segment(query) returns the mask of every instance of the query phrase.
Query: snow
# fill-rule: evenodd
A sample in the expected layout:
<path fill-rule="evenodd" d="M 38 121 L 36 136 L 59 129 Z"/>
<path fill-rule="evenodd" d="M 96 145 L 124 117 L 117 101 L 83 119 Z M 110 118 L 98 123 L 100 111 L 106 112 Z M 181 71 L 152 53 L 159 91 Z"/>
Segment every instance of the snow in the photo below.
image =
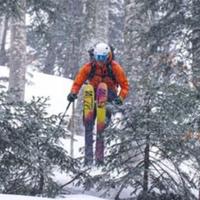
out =
<path fill-rule="evenodd" d="M 49 75 L 40 73 L 38 72 L 34 72 L 32 76 L 33 77 L 28 77 L 28 80 L 32 82 L 32 84 L 26 84 L 25 93 L 25 100 L 29 101 L 32 97 L 33 95 L 36 96 L 41 96 L 50 97 L 50 108 L 49 112 L 53 114 L 57 114 L 65 111 L 66 107 L 68 103 L 67 99 L 67 95 L 70 91 L 71 86 L 72 84 L 72 80 L 56 76 Z M 70 106 L 68 114 L 71 113 L 71 108 Z"/>
<path fill-rule="evenodd" d="M 29 101 L 31 100 L 33 96 L 38 97 L 43 97 L 50 98 L 49 101 L 50 106 L 48 112 L 51 114 L 56 114 L 64 112 L 66 108 L 68 103 L 67 99 L 67 95 L 70 91 L 71 86 L 72 84 L 72 80 L 56 76 L 49 75 L 34 71 L 33 70 L 29 68 L 27 71 L 26 78 L 27 84 L 26 82 L 25 91 L 25 101 Z M 9 70 L 7 67 L 1 66 L 0 67 L 0 77 L 7 77 L 8 79 L 9 74 Z M 69 115 L 70 115 L 72 111 L 72 107 L 71 105 L 67 113 Z M 3 84 L 6 86 L 7 88 L 7 84 Z"/>
<path fill-rule="evenodd" d="M 8 195 L 0 194 L 0 200 L 51 200 L 51 198 L 45 198 L 37 197 L 33 197 L 18 195 Z M 79 199 L 84 200 L 104 200 L 101 198 L 94 197 L 87 195 L 69 195 L 63 198 L 56 198 L 56 200 L 81 200 Z"/>

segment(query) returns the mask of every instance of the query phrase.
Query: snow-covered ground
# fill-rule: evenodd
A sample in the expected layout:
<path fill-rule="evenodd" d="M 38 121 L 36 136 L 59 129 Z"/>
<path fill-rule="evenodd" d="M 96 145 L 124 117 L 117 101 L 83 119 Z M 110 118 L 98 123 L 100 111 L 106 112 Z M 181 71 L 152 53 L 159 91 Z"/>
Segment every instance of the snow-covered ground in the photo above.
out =
<path fill-rule="evenodd" d="M 26 196 L 16 195 L 8 195 L 0 194 L 0 200 L 52 200 L 49 198 L 33 197 Z M 104 200 L 101 198 L 99 198 L 87 195 L 67 195 L 66 197 L 62 198 L 56 198 L 56 200 Z"/>
<path fill-rule="evenodd" d="M 28 101 L 33 97 L 31 96 L 42 96 L 51 98 L 49 99 L 50 106 L 48 111 L 52 114 L 56 114 L 64 112 L 66 108 L 68 103 L 67 99 L 67 95 L 69 92 L 72 84 L 72 80 L 56 76 L 49 75 L 37 72 L 30 69 L 28 69 L 28 71 L 26 75 L 26 81 L 27 81 L 25 89 L 25 100 Z M 9 75 L 9 69 L 6 67 L 0 66 L 0 77 L 8 77 Z M 72 110 L 70 106 L 68 113 L 66 113 L 70 115 Z M 0 82 L 0 84 L 2 83 L 4 82 Z M 5 86 L 7 86 L 6 83 Z"/>
<path fill-rule="evenodd" d="M 29 69 L 26 76 L 27 81 L 25 89 L 25 100 L 28 101 L 34 96 L 49 97 L 49 102 L 50 106 L 48 112 L 51 114 L 56 114 L 64 112 L 68 103 L 67 99 L 67 95 L 69 92 L 72 84 L 72 80 L 56 76 L 49 75 L 37 72 Z M 32 197 L 16 195 L 8 195 L 0 194 L 0 200 L 50 200 L 50 198 Z M 98 200 L 102 199 L 97 197 L 86 195 L 82 195 L 67 195 L 62 198 L 55 198 L 61 200 Z M 74 150 L 74 156 L 76 157 L 81 156 L 80 148 L 82 148 L 84 144 L 84 138 L 80 136 L 75 136 L 75 142 L 74 146 L 76 147 Z M 9 77 L 9 71 L 7 67 L 0 66 L 0 77 Z M 60 183 L 65 183 L 66 179 L 66 176 L 62 174 L 55 172 L 55 180 L 59 180 Z M 70 140 L 63 140 L 62 142 L 67 151 L 70 152 L 69 148 L 70 146 Z M 72 111 L 71 106 L 66 114 L 70 115 Z M 0 82 L 0 85 L 4 85 L 7 87 L 6 83 Z M 96 196 L 99 194 L 95 193 L 93 194 Z"/>

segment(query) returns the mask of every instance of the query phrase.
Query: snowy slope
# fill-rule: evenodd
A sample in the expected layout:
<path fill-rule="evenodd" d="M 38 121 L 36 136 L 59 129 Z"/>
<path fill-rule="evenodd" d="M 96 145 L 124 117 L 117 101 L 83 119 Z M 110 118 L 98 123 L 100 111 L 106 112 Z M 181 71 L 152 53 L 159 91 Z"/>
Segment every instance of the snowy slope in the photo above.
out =
<path fill-rule="evenodd" d="M 0 194 L 0 200 L 53 200 L 49 198 L 31 197 L 18 195 L 6 195 Z M 69 195 L 64 198 L 56 198 L 56 200 L 104 200 L 101 198 L 94 197 L 87 195 Z"/>
<path fill-rule="evenodd" d="M 26 75 L 26 79 L 25 96 L 25 100 L 28 101 L 33 97 L 31 96 L 41 96 L 48 97 L 50 98 L 49 102 L 50 104 L 49 113 L 54 114 L 56 114 L 64 112 L 68 103 L 67 99 L 67 95 L 69 92 L 72 84 L 72 80 L 56 76 L 49 75 L 37 72 L 30 69 L 28 69 L 28 71 Z M 9 73 L 9 69 L 6 67 L 0 66 L 0 77 L 7 77 L 8 79 Z M 70 107 L 68 114 L 72 113 L 71 112 L 71 109 Z M 4 84 L 7 88 L 7 84 L 4 83 Z M 0 82 L 1 85 L 3 83 L 1 82 Z"/>
<path fill-rule="evenodd" d="M 43 96 L 50 97 L 50 104 L 51 104 L 49 112 L 54 114 L 64 112 L 68 103 L 67 98 L 67 94 L 69 93 L 71 85 L 72 85 L 72 80 L 56 76 L 49 75 L 40 73 L 38 72 L 33 72 L 33 77 L 27 76 L 27 79 L 32 82 L 28 84 L 26 84 L 25 93 L 25 100 L 29 101 L 33 95 L 36 96 Z"/>

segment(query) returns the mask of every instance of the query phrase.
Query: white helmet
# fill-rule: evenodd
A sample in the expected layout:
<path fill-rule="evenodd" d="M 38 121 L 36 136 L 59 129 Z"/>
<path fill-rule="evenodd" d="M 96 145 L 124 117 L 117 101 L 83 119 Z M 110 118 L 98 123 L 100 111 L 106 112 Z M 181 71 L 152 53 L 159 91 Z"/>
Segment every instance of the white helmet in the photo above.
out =
<path fill-rule="evenodd" d="M 94 51 L 94 57 L 96 61 L 106 62 L 109 57 L 109 55 L 111 51 L 111 50 L 108 44 L 104 43 L 99 43 L 95 46 Z"/>

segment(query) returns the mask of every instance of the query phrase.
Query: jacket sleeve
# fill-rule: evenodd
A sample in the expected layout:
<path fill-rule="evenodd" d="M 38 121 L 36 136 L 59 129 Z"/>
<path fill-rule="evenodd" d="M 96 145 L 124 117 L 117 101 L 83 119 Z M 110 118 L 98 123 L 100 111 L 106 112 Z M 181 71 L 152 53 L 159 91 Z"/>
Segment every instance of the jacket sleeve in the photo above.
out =
<path fill-rule="evenodd" d="M 123 100 L 127 97 L 129 89 L 129 85 L 128 80 L 122 67 L 117 63 L 115 63 L 113 67 L 113 71 L 115 75 L 117 83 L 119 84 L 121 89 L 119 93 L 119 95 Z"/>
<path fill-rule="evenodd" d="M 79 91 L 81 87 L 87 79 L 90 71 L 90 67 L 91 68 L 89 63 L 87 64 L 86 64 L 81 67 L 74 80 L 71 90 L 72 93 L 78 94 Z"/>

